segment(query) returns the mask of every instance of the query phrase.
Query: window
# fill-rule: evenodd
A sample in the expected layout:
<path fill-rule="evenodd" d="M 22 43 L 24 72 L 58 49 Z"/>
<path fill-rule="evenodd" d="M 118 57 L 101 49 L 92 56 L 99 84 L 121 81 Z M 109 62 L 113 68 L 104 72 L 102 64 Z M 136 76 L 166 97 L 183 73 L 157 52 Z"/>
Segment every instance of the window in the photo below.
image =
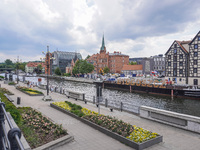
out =
<path fill-rule="evenodd" d="M 194 57 L 198 57 L 198 53 L 196 52 L 194 52 Z"/>
<path fill-rule="evenodd" d="M 194 44 L 194 48 L 197 49 L 198 49 L 198 44 Z"/>
<path fill-rule="evenodd" d="M 177 61 L 177 56 L 174 56 L 174 61 Z"/>
<path fill-rule="evenodd" d="M 177 53 L 177 49 L 174 49 L 174 53 L 176 54 Z"/>
<path fill-rule="evenodd" d="M 174 48 L 177 48 L 177 44 L 174 44 Z"/>
<path fill-rule="evenodd" d="M 171 59 L 171 55 L 168 55 L 168 59 Z"/>
<path fill-rule="evenodd" d="M 179 62 L 179 66 L 183 66 L 183 62 Z"/>
<path fill-rule="evenodd" d="M 168 66 L 171 66 L 171 62 L 168 62 Z"/>
<path fill-rule="evenodd" d="M 171 71 L 168 71 L 168 74 L 171 74 Z"/>
<path fill-rule="evenodd" d="M 194 60 L 194 65 L 197 65 L 197 60 Z"/>
<path fill-rule="evenodd" d="M 173 63 L 173 68 L 177 68 L 177 63 Z"/>
<path fill-rule="evenodd" d="M 197 73 L 197 68 L 194 68 L 193 71 L 195 73 Z"/>
<path fill-rule="evenodd" d="M 177 69 L 173 69 L 173 76 L 177 76 Z"/>
<path fill-rule="evenodd" d="M 196 79 L 194 79 L 194 85 L 198 85 L 198 80 Z"/>
<path fill-rule="evenodd" d="M 183 59 L 183 54 L 180 54 L 179 58 L 182 59 Z"/>
<path fill-rule="evenodd" d="M 198 38 L 198 41 L 200 41 L 200 35 Z"/>
<path fill-rule="evenodd" d="M 179 72 L 181 74 L 183 74 L 183 69 L 180 69 Z"/>

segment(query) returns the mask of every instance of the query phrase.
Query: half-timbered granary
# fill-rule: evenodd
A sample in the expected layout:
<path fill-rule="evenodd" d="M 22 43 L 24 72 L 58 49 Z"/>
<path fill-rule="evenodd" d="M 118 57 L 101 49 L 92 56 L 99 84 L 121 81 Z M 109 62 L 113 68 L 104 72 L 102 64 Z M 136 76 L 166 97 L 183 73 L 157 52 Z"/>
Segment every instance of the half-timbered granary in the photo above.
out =
<path fill-rule="evenodd" d="M 189 44 L 189 51 L 190 55 L 189 60 L 189 76 L 188 80 L 190 85 L 200 85 L 200 30 L 197 34 Z"/>
<path fill-rule="evenodd" d="M 165 56 L 166 61 L 165 66 L 165 75 L 168 80 L 168 81 L 172 81 L 173 83 L 182 84 L 188 84 L 188 77 L 189 61 L 188 63 L 189 57 L 189 46 L 188 44 L 192 41 L 177 41 L 175 40 L 166 53 Z"/>

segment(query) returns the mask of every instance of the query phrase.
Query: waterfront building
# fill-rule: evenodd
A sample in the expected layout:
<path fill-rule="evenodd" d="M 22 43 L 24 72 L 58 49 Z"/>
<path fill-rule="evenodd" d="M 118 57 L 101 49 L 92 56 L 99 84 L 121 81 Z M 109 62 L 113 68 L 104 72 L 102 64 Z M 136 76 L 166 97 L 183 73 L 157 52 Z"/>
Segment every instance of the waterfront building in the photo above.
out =
<path fill-rule="evenodd" d="M 96 54 L 94 54 L 86 60 L 90 63 L 94 65 L 94 73 L 99 73 L 106 67 L 108 67 L 110 69 L 110 73 L 121 73 L 121 71 L 123 67 L 123 65 L 128 65 L 129 61 L 129 56 L 124 54 L 121 54 L 121 52 L 114 51 L 114 53 L 110 53 L 106 51 L 106 49 L 104 39 L 104 35 L 102 39 L 102 44 L 100 50 L 100 52 Z"/>
<path fill-rule="evenodd" d="M 153 64 L 153 68 L 151 68 L 152 70 L 157 72 L 159 76 L 160 75 L 165 75 L 165 56 L 164 58 L 162 54 L 158 54 L 160 55 L 156 55 L 151 57 L 152 59 L 150 60 L 152 60 L 151 64 Z"/>
<path fill-rule="evenodd" d="M 165 78 L 169 80 L 167 81 L 173 81 L 174 83 L 181 84 L 188 84 L 188 67 L 189 67 L 188 63 L 189 57 L 189 46 L 188 44 L 192 41 L 177 41 L 175 40 L 172 44 L 168 50 L 165 54 L 166 63 L 165 68 Z"/>
<path fill-rule="evenodd" d="M 121 72 L 126 76 L 129 75 L 133 76 L 131 75 L 138 75 L 143 74 L 143 65 L 124 65 Z"/>
<path fill-rule="evenodd" d="M 62 73 L 66 73 L 66 67 L 70 67 L 71 65 L 72 60 L 74 59 L 74 63 L 77 59 L 81 60 L 82 58 L 81 54 L 79 53 L 73 52 L 59 51 L 55 51 L 52 53 L 52 57 L 54 57 L 52 65 L 52 72 L 54 72 L 57 67 L 59 67 Z"/>
<path fill-rule="evenodd" d="M 34 71 L 38 66 L 39 65 L 43 66 L 42 67 L 42 72 L 45 72 L 45 64 L 42 62 L 28 62 L 25 67 L 25 72 L 28 73 L 33 73 Z"/>
<path fill-rule="evenodd" d="M 200 85 L 200 31 L 199 31 L 189 44 L 189 55 L 190 53 L 189 62 L 189 71 L 188 84 L 193 85 Z"/>

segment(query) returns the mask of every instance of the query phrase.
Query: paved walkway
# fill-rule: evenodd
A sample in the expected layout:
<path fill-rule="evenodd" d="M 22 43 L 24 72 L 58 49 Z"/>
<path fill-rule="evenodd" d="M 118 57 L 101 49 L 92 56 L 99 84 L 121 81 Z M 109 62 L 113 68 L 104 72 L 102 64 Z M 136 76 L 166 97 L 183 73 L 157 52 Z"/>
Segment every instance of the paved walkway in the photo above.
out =
<path fill-rule="evenodd" d="M 14 86 L 10 86 L 5 84 L 1 81 L 1 87 L 5 87 L 15 94 L 11 96 L 14 100 L 14 104 L 16 105 L 17 97 L 21 97 L 21 104 L 17 106 L 29 106 L 38 110 L 51 119 L 55 122 L 63 125 L 64 128 L 67 129 L 69 134 L 74 136 L 74 141 L 67 144 L 56 149 L 58 150 L 67 150 L 65 149 L 74 150 L 92 150 L 96 149 L 101 150 L 127 150 L 131 148 L 90 127 L 79 121 L 65 114 L 54 109 L 49 106 L 50 102 L 46 102 L 42 100 L 42 96 L 31 97 L 17 90 L 16 90 Z M 101 106 L 100 113 L 107 115 L 114 116 L 117 118 L 134 125 L 147 129 L 151 131 L 156 132 L 161 135 L 163 135 L 163 142 L 148 148 L 145 150 L 195 150 L 200 149 L 200 134 L 195 133 L 166 125 L 141 118 L 135 115 L 124 112 L 120 112 L 115 110 L 112 112 L 107 108 Z M 62 95 L 58 93 L 50 93 L 50 94 L 54 101 L 62 101 L 67 100 L 80 105 L 91 110 L 98 112 L 98 108 L 94 105 L 90 103 L 85 104 L 84 102 L 80 101 L 76 101 L 72 99 L 68 99 L 65 95 Z M 39 90 L 44 92 L 46 95 L 46 91 L 39 89 Z M 19 84 L 23 85 L 22 83 Z"/>

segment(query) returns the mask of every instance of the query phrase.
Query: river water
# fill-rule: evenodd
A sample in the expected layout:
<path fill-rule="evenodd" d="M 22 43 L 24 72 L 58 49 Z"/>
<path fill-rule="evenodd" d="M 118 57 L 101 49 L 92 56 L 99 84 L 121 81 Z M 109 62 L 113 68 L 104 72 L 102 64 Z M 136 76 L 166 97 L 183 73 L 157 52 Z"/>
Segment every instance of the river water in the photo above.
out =
<path fill-rule="evenodd" d="M 200 101 L 198 100 L 179 98 L 173 98 L 165 96 L 158 96 L 146 94 L 133 93 L 122 91 L 117 90 L 103 89 L 102 91 L 103 97 L 104 99 L 102 103 L 105 103 L 105 99 L 109 100 L 108 101 L 108 105 L 113 107 L 120 108 L 121 101 L 123 104 L 123 109 L 136 113 L 138 113 L 139 107 L 142 105 L 148 106 L 161 109 L 177 112 L 191 115 L 200 117 Z M 50 79 L 50 85 L 55 87 L 55 86 L 64 88 L 66 90 L 81 92 L 85 92 L 85 98 L 89 101 L 93 102 L 93 96 L 97 95 L 96 94 L 96 91 L 95 84 L 83 83 L 79 82 L 67 81 L 56 80 Z M 25 80 L 28 80 L 32 82 L 37 83 L 38 79 L 38 77 L 26 77 Z M 46 84 L 46 79 L 42 77 L 42 84 Z M 18 78 L 22 81 L 22 76 Z M 17 76 L 12 77 L 15 79 L 16 77 Z"/>

